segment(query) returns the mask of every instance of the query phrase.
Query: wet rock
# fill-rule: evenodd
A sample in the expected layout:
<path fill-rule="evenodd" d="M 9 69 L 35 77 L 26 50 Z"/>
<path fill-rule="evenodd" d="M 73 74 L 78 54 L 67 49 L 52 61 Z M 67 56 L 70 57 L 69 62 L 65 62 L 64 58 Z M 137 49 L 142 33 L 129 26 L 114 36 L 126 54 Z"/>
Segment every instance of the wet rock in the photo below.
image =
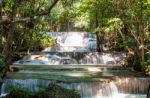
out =
<path fill-rule="evenodd" d="M 80 98 L 80 95 L 78 94 L 76 94 L 78 93 L 72 90 L 68 90 L 55 84 L 49 84 L 45 91 L 40 92 L 36 94 L 34 98 Z"/>
<path fill-rule="evenodd" d="M 12 89 L 10 92 L 5 98 L 81 98 L 79 94 L 76 94 L 78 93 L 72 90 L 69 90 L 55 84 L 49 84 L 47 88 L 44 90 L 37 92 L 32 92 L 28 90 L 17 88 Z"/>
<path fill-rule="evenodd" d="M 8 95 L 5 95 L 7 96 L 3 98 L 32 98 L 33 94 L 33 93 L 28 90 L 19 88 L 11 88 L 11 89 Z"/>

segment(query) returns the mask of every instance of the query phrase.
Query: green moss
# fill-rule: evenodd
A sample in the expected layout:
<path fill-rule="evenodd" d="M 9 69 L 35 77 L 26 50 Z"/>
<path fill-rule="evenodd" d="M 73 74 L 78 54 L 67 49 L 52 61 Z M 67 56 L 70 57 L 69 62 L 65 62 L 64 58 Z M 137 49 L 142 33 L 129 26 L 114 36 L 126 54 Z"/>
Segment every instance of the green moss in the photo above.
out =
<path fill-rule="evenodd" d="M 31 96 L 35 95 L 30 91 L 29 90 L 16 87 L 12 87 L 9 92 L 9 95 L 6 96 L 6 98 L 33 98 Z"/>
<path fill-rule="evenodd" d="M 59 86 L 55 84 L 49 84 L 47 88 L 45 89 L 43 89 L 37 92 L 32 92 L 26 89 L 14 88 L 11 89 L 9 93 L 5 98 L 81 98 L 79 94 L 74 90 L 69 90 Z"/>
<path fill-rule="evenodd" d="M 76 94 L 78 93 L 74 91 L 76 90 L 69 90 L 59 86 L 55 84 L 50 84 L 46 89 L 45 91 L 39 92 L 36 94 L 35 94 L 34 98 L 80 98 L 80 95 L 78 94 Z"/>

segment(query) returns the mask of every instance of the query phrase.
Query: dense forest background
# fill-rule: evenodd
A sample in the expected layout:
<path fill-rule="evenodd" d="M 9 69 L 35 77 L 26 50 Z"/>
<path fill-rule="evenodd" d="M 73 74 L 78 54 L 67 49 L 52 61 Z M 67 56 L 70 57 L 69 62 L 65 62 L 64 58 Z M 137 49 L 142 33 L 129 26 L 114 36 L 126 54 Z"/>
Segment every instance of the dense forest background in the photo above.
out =
<path fill-rule="evenodd" d="M 0 58 L 0 64 L 1 68 L 10 64 L 13 58 L 15 52 L 22 52 L 39 51 L 47 47 L 57 45 L 56 40 L 46 35 L 45 32 L 74 31 L 85 31 L 95 33 L 97 37 L 97 51 L 102 52 L 100 44 L 106 43 L 110 50 L 111 51 L 123 51 L 128 53 L 128 65 L 136 66 L 136 70 L 145 72 L 147 67 L 150 65 L 150 57 L 149 59 L 150 51 L 150 0 L 0 0 L 0 53 L 1 51 Z"/>

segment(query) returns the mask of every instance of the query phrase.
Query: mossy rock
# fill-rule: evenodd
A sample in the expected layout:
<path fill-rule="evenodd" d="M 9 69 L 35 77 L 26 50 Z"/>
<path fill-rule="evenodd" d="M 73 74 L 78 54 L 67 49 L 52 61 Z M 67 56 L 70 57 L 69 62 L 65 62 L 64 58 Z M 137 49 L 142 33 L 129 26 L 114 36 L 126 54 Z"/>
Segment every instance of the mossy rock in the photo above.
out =
<path fill-rule="evenodd" d="M 45 90 L 37 92 L 30 92 L 30 91 L 25 89 L 15 88 L 11 89 L 10 92 L 5 98 L 81 98 L 79 94 L 76 92 L 72 90 L 69 90 L 55 84 L 49 84 L 47 88 Z"/>
<path fill-rule="evenodd" d="M 78 94 L 76 94 L 78 93 L 73 90 L 69 90 L 55 84 L 49 84 L 45 91 L 40 92 L 36 94 L 34 98 L 80 98 L 80 95 Z"/>
<path fill-rule="evenodd" d="M 33 98 L 30 96 L 33 96 L 33 93 L 25 89 L 20 88 L 16 87 L 17 88 L 13 87 L 12 87 L 9 92 L 9 94 L 4 98 Z"/>

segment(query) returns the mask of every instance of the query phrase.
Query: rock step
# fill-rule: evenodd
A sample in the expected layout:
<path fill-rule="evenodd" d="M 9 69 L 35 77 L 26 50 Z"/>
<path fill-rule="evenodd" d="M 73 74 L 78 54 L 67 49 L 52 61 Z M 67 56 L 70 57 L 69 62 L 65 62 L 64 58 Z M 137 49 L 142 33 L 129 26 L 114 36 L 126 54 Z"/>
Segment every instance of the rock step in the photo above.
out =
<path fill-rule="evenodd" d="M 97 76 L 93 77 L 92 78 L 92 74 L 91 77 L 87 75 L 77 76 L 78 75 L 80 74 L 76 74 L 76 77 L 74 73 L 74 76 L 72 73 L 72 76 L 68 74 L 69 75 L 65 75 L 59 74 L 61 75 L 51 74 L 44 74 L 46 75 L 39 73 L 41 74 L 34 73 L 30 74 L 32 73 L 7 73 L 6 79 L 36 79 L 49 80 L 59 82 L 65 82 L 69 83 L 73 82 L 77 83 L 78 82 L 98 82 L 102 81 L 102 82 L 110 80 L 112 77 L 113 76 L 101 76 L 101 78 L 95 77 Z"/>
<path fill-rule="evenodd" d="M 112 71 L 96 72 L 80 71 L 57 71 L 59 72 L 54 71 L 50 72 L 52 71 L 42 71 L 44 72 L 40 71 L 41 72 L 37 71 L 34 72 L 30 71 L 25 70 L 27 71 L 13 72 L 7 72 L 6 78 L 9 79 L 39 79 L 52 80 L 62 82 L 85 82 L 98 81 L 111 80 L 115 78 L 116 77 L 134 77 L 134 74 L 132 72 L 128 71 Z"/>
<path fill-rule="evenodd" d="M 70 71 L 74 70 L 79 71 L 100 71 L 115 70 L 129 70 L 133 69 L 128 67 L 114 66 L 99 65 L 11 65 L 10 68 L 11 71 L 26 70 L 46 70 L 44 71 L 49 70 L 51 70 L 62 71 L 60 70 L 64 71 L 68 70 Z"/>

